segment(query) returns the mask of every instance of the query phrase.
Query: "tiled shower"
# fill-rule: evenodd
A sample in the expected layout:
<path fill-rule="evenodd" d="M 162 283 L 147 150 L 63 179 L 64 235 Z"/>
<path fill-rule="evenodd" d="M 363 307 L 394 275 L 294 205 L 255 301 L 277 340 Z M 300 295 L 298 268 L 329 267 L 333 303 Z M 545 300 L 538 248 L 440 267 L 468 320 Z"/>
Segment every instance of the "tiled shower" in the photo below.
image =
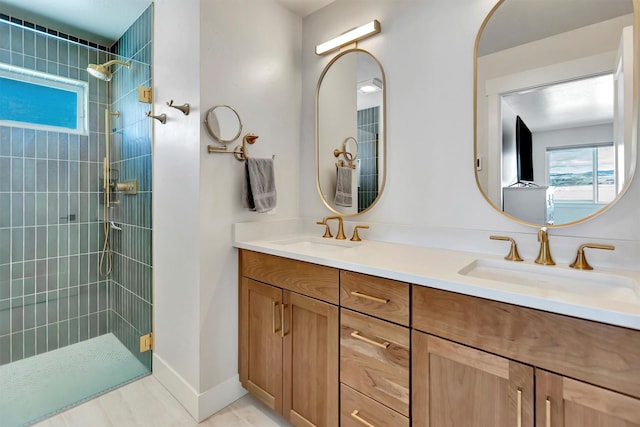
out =
<path fill-rule="evenodd" d="M 152 295 L 151 222 L 152 137 L 150 120 L 144 114 L 151 106 L 138 100 L 138 86 L 151 86 L 152 18 L 152 5 L 131 26 L 113 46 L 107 47 L 0 13 L 0 63 L 82 81 L 88 82 L 88 133 L 59 132 L 0 122 L 0 366 L 25 359 L 112 332 L 150 371 L 151 352 L 139 353 L 139 336 L 151 332 Z M 114 207 L 106 219 L 103 215 L 103 160 L 106 153 L 105 132 L 111 135 L 111 179 L 118 181 L 137 180 L 138 192 L 134 196 L 113 191 Z M 113 58 L 131 62 L 131 68 L 113 67 L 113 81 L 107 82 L 89 76 L 86 70 L 88 63 L 101 64 Z M 114 270 L 106 278 L 99 273 L 99 265 L 105 239 L 103 228 L 105 219 L 116 225 L 109 228 Z M 104 110 L 120 112 L 119 118 L 114 116 L 106 130 Z"/>
<path fill-rule="evenodd" d="M 380 107 L 372 107 L 357 111 L 357 126 L 358 156 L 360 163 L 360 167 L 358 191 L 358 213 L 369 207 L 378 196 L 379 188 L 379 178 L 378 174 L 380 158 L 378 150 L 379 128 L 379 113 Z"/>

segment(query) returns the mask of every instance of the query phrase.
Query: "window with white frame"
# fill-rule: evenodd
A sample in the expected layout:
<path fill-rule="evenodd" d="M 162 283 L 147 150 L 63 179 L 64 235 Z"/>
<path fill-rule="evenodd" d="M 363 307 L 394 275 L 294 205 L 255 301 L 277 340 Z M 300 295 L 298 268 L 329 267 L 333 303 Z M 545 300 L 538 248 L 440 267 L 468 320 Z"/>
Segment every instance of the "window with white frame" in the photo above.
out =
<path fill-rule="evenodd" d="M 88 106 L 88 83 L 6 64 L 0 64 L 0 125 L 17 126 L 45 130 L 58 131 L 83 134 L 88 132 L 87 116 Z"/>
<path fill-rule="evenodd" d="M 608 203 L 616 197 L 615 174 L 615 155 L 613 143 L 564 148 L 547 148 L 548 179 L 549 185 L 552 188 L 555 202 L 591 202 L 601 204 Z"/>

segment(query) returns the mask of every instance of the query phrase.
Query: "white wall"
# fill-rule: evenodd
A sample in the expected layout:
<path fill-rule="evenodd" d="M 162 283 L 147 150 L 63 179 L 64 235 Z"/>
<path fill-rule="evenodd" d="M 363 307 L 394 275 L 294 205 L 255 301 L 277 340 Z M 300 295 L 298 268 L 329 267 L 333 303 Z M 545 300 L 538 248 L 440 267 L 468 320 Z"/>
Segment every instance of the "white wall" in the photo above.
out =
<path fill-rule="evenodd" d="M 237 379 L 237 252 L 232 246 L 231 224 L 243 221 L 263 221 L 299 216 L 299 160 L 301 62 L 300 51 L 302 20 L 272 0 L 157 0 L 155 8 L 154 95 L 156 113 L 167 112 L 167 125 L 155 123 L 154 172 L 154 328 L 155 334 L 154 373 L 196 419 L 201 420 L 243 394 Z M 240 188 L 245 164 L 226 154 L 207 154 L 207 144 L 214 144 L 202 126 L 207 109 L 219 104 L 229 104 L 237 110 L 244 125 L 243 134 L 250 132 L 260 135 L 257 143 L 248 147 L 249 155 L 255 157 L 275 157 L 278 206 L 274 215 L 259 214 L 242 209 Z M 170 99 L 191 104 L 191 114 L 187 116 L 164 105 Z"/>
<path fill-rule="evenodd" d="M 200 69 L 198 53 L 200 42 L 199 1 L 193 0 L 178 2 L 166 0 L 154 3 L 154 88 L 155 114 L 167 113 L 169 117 L 165 125 L 154 122 L 153 183 L 153 239 L 154 283 L 153 301 L 154 309 L 154 371 L 164 363 L 176 372 L 194 390 L 199 390 L 199 336 L 193 332 L 199 330 L 199 240 L 200 157 L 199 92 Z M 173 98 L 179 105 L 186 101 L 195 107 L 191 115 L 183 117 L 179 111 L 170 111 L 163 103 Z M 181 31 L 163 31 L 158 29 L 182 27 Z M 191 25 L 181 25 L 187 21 Z"/>
<path fill-rule="evenodd" d="M 501 215 L 489 205 L 478 190 L 474 177 L 473 76 L 473 59 L 475 38 L 484 18 L 494 4 L 494 0 L 435 0 L 427 2 L 416 0 L 398 1 L 372 0 L 365 2 L 339 0 L 303 20 L 303 83 L 302 162 L 303 170 L 311 170 L 313 166 L 313 100 L 316 80 L 330 57 L 319 57 L 314 54 L 314 45 L 374 18 L 380 20 L 382 27 L 380 34 L 359 43 L 359 47 L 370 51 L 382 62 L 387 78 L 387 105 L 388 167 L 387 186 L 381 200 L 370 212 L 359 218 L 364 221 L 420 227 L 447 227 L 457 229 L 535 233 L 534 229 L 509 220 Z M 553 245 L 554 235 L 638 241 L 640 237 L 640 226 L 635 219 L 640 205 L 640 183 L 636 180 L 623 199 L 604 214 L 583 224 L 551 231 Z M 314 191 L 315 181 L 311 173 L 301 175 L 301 205 L 304 216 L 318 218 L 327 213 Z M 560 254 L 568 259 L 576 254 Z"/>

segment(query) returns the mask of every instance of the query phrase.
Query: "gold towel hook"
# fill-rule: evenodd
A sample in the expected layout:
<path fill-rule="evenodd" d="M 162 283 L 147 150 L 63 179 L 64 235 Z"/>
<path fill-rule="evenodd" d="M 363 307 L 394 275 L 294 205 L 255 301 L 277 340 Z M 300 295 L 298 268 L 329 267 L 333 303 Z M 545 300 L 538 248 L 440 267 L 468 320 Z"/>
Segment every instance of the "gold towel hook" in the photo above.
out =
<path fill-rule="evenodd" d="M 190 111 L 190 105 L 187 103 L 184 104 L 179 106 L 177 105 L 173 105 L 174 100 L 170 100 L 170 102 L 166 102 L 167 106 L 180 110 L 184 115 L 189 115 Z"/>
<path fill-rule="evenodd" d="M 151 115 L 152 111 L 148 111 L 146 114 L 147 117 L 155 119 L 159 121 L 163 124 L 165 124 L 167 120 L 167 117 L 165 113 L 158 115 Z"/>

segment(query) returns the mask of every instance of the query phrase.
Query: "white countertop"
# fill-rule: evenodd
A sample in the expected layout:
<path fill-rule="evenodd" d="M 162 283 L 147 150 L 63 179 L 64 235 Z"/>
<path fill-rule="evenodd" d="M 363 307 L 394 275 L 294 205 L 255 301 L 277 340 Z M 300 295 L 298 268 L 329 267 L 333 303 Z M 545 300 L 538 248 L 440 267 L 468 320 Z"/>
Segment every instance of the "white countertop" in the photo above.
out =
<path fill-rule="evenodd" d="M 474 277 L 459 273 L 476 260 L 484 260 L 491 265 L 508 268 L 517 263 L 503 260 L 500 256 L 486 254 L 417 246 L 368 240 L 351 247 L 332 246 L 340 243 L 331 238 L 328 244 L 281 244 L 297 240 L 304 241 L 308 239 L 322 242 L 317 235 L 296 234 L 261 240 L 239 240 L 236 236 L 235 247 L 401 281 L 551 312 L 640 330 L 640 272 L 599 268 L 593 271 L 580 271 L 569 268 L 568 265 L 542 266 L 526 260 L 515 267 L 547 275 L 570 276 L 574 280 L 592 282 L 597 278 L 607 279 L 604 275 L 611 275 L 633 285 L 617 289 L 612 285 L 610 295 L 605 284 L 599 284 L 599 293 L 586 286 L 575 290 L 578 286 L 568 285 L 564 291 L 559 286 L 546 282 L 540 286 L 512 283 L 507 280 L 497 280 Z M 343 244 L 355 244 L 347 241 Z"/>

